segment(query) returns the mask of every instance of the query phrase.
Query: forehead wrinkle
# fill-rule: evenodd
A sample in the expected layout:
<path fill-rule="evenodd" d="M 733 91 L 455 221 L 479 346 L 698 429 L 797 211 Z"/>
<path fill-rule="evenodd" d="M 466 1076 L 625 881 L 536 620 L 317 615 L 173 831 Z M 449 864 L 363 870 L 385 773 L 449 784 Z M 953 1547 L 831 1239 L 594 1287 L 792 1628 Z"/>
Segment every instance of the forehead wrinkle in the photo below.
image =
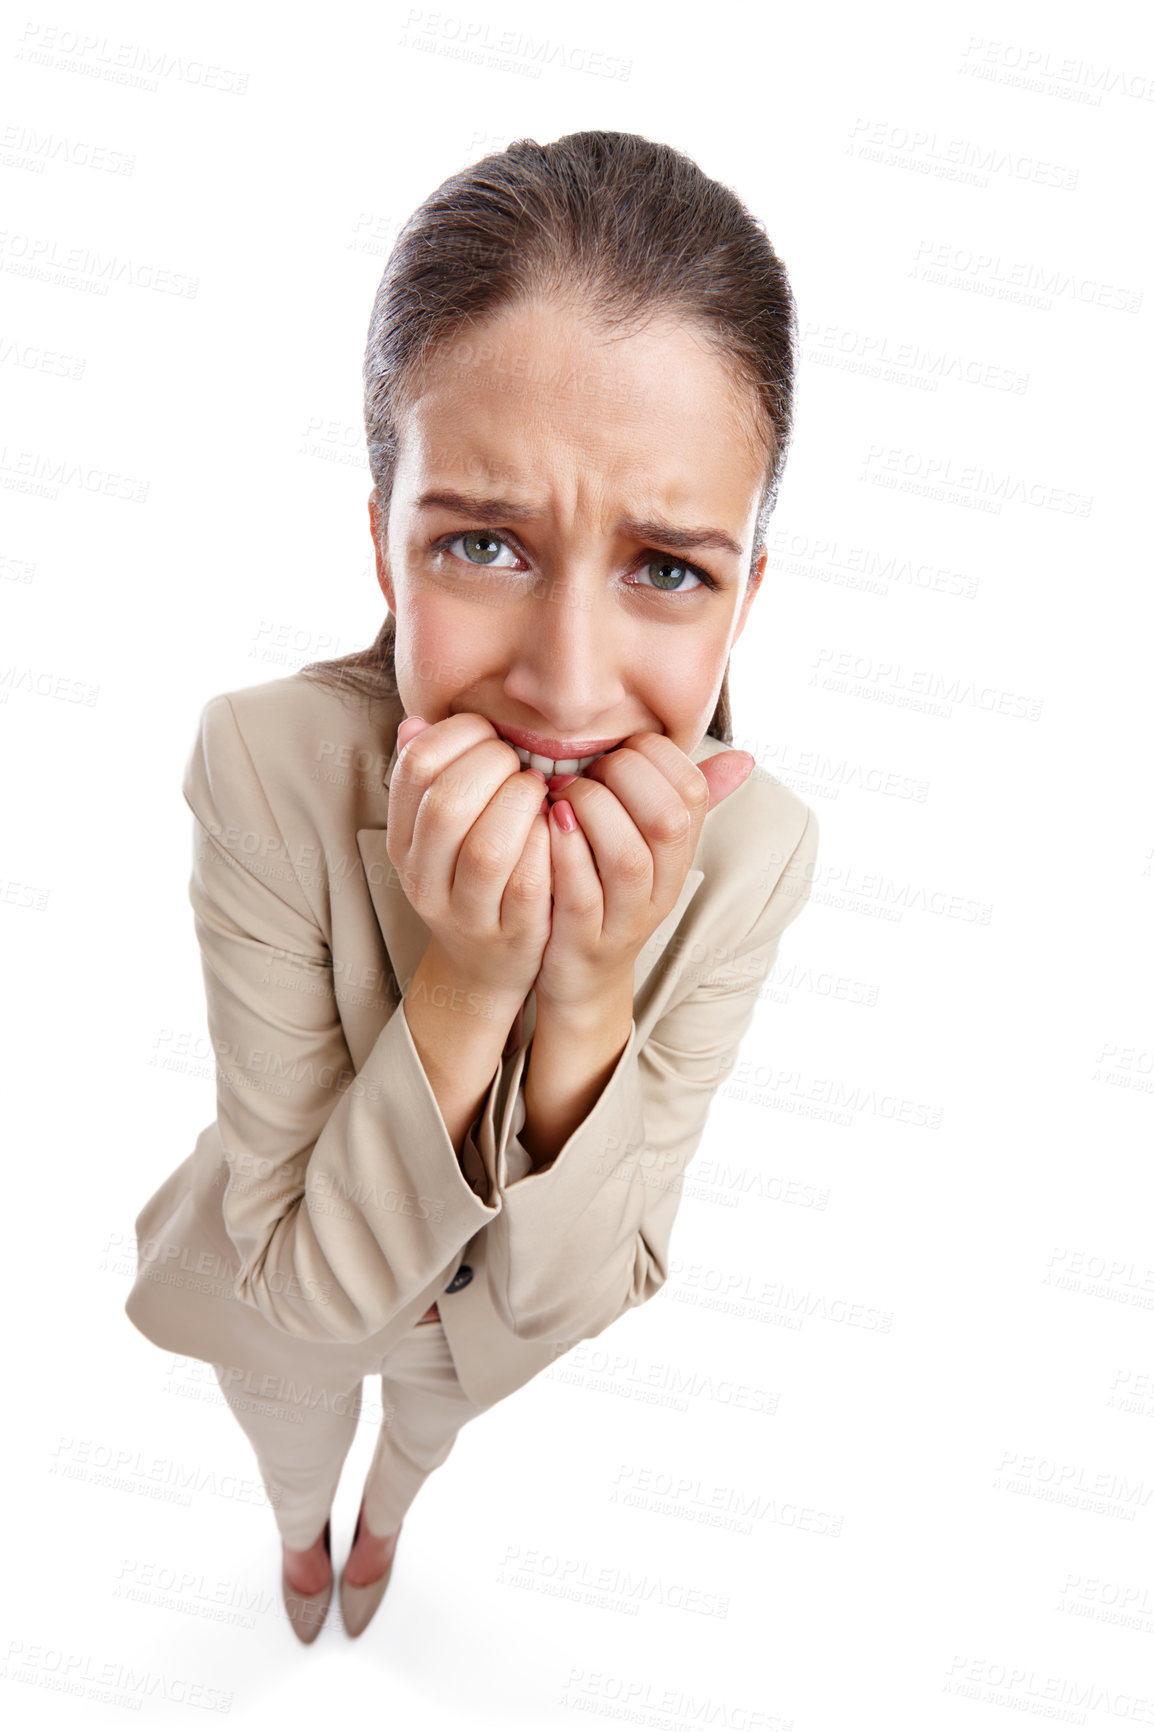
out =
<path fill-rule="evenodd" d="M 416 503 L 418 509 L 446 509 L 458 511 L 489 527 L 497 527 L 508 523 L 545 521 L 553 514 L 549 508 L 455 489 L 431 488 L 422 493 Z M 638 541 L 662 541 L 679 550 L 689 551 L 698 548 L 719 548 L 740 557 L 744 551 L 739 542 L 722 529 L 701 525 L 673 525 L 661 519 L 627 515 L 620 518 L 614 527 L 614 533 L 625 534 Z"/>
<path fill-rule="evenodd" d="M 654 475 L 653 463 L 662 453 L 648 448 L 647 435 L 653 432 L 652 415 L 642 425 L 626 416 L 624 425 L 548 413 L 546 403 L 522 403 L 520 415 L 511 421 L 507 398 L 478 389 L 454 393 L 438 378 L 415 408 L 409 431 L 416 436 L 410 449 L 420 453 L 429 484 L 420 497 L 436 492 L 463 496 L 459 506 L 486 527 L 539 523 L 551 517 L 576 532 L 582 512 L 594 523 L 591 538 L 625 535 L 675 551 L 712 546 L 730 556 L 744 558 L 746 500 L 734 500 L 731 487 L 708 489 L 704 498 L 684 440 L 668 454 L 674 466 L 668 476 Z M 705 439 L 713 453 L 719 440 L 735 443 L 741 458 L 750 463 L 749 408 L 728 378 L 723 381 L 721 399 L 694 403 L 693 439 Z M 684 409 L 671 404 L 657 410 L 658 421 L 684 419 Z M 735 505 L 739 521 L 730 521 Z"/>

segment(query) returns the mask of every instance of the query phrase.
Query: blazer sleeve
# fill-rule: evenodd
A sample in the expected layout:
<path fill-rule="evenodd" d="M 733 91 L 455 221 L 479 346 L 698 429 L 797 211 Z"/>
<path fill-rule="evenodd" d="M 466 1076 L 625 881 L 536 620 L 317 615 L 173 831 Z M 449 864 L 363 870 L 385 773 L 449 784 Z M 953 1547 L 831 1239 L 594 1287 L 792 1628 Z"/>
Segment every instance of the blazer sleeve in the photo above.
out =
<path fill-rule="evenodd" d="M 642 1043 L 634 1020 L 628 1043 L 596 1104 L 546 1169 L 529 1173 L 530 1157 L 515 1135 L 526 1118 L 522 1078 L 530 1045 L 519 1053 L 510 1081 L 497 1149 L 496 1186 L 502 1208 L 486 1232 L 488 1272 L 494 1305 L 509 1329 L 521 1337 L 575 1340 L 598 1334 L 627 1309 L 651 1299 L 667 1279 L 670 1239 L 686 1168 L 699 1144 L 713 1095 L 730 1073 L 753 1017 L 758 991 L 775 961 L 783 932 L 800 914 L 808 898 L 819 841 L 817 816 L 807 807 L 801 834 L 745 938 L 718 967 L 677 995 Z"/>
<path fill-rule="evenodd" d="M 194 859 L 189 891 L 202 960 L 209 1030 L 217 1061 L 217 1122 L 229 1173 L 221 1204 L 225 1228 L 240 1260 L 235 1294 L 279 1329 L 310 1340 L 353 1342 L 375 1333 L 447 1273 L 469 1239 L 499 1213 L 466 1181 L 400 1007 L 387 1021 L 360 1072 L 355 1074 L 334 997 L 331 953 L 300 881 L 226 695 L 206 705 L 182 788 L 194 816 Z"/>

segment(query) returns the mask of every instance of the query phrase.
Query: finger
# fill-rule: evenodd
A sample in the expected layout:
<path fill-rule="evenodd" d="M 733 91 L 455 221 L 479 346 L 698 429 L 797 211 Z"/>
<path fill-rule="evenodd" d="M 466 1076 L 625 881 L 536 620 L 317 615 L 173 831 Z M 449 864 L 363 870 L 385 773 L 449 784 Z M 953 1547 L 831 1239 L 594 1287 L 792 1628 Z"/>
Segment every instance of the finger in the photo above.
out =
<path fill-rule="evenodd" d="M 601 935 L 612 938 L 637 924 L 640 912 L 649 912 L 653 901 L 656 864 L 652 850 L 615 791 L 598 780 L 581 778 L 566 789 L 565 796 L 574 809 L 578 824 L 591 852 L 602 895 Z"/>
<path fill-rule="evenodd" d="M 636 755 L 654 767 L 666 778 L 690 816 L 690 829 L 686 844 L 686 870 L 696 852 L 705 817 L 709 809 L 710 783 L 700 767 L 667 736 L 653 732 L 643 732 L 630 737 L 622 743 L 626 753 Z M 614 761 L 623 748 L 608 754 L 589 767 L 588 776 L 613 786 Z M 658 819 L 660 842 L 671 839 L 666 833 L 670 824 L 675 838 L 680 819 L 670 815 L 665 823 Z"/>
<path fill-rule="evenodd" d="M 709 787 L 708 810 L 712 810 L 746 781 L 751 775 L 755 767 L 755 759 L 746 751 L 731 751 L 717 754 L 703 760 L 698 767 L 705 777 Z"/>
<path fill-rule="evenodd" d="M 466 832 L 452 849 L 450 888 L 456 914 L 474 922 L 480 919 L 493 928 L 500 926 L 505 895 L 527 845 L 535 820 L 541 816 L 543 778 L 539 772 L 523 769 L 517 762 L 512 773 L 502 775 Z M 531 897 L 534 855 L 523 869 L 513 900 Z M 423 837 L 424 806 L 417 825 L 418 837 Z M 545 885 L 548 890 L 548 861 L 545 857 Z M 469 763 L 469 757 L 461 760 L 462 772 Z M 429 800 L 436 795 L 436 787 L 430 791 Z M 540 830 L 534 851 L 540 847 Z"/>
<path fill-rule="evenodd" d="M 431 726 L 423 717 L 405 717 L 397 731 L 397 742 L 398 750 L 402 751 L 407 744 L 421 732 Z"/>
<path fill-rule="evenodd" d="M 505 746 L 490 723 L 478 715 L 462 713 L 427 726 L 415 735 L 408 730 L 390 780 L 388 819 L 390 854 L 404 856 L 412 845 L 416 817 L 425 794 L 432 782 L 464 753 L 481 743 L 496 742 L 515 760 L 513 748 Z M 507 773 L 511 758 L 503 758 Z"/>
<path fill-rule="evenodd" d="M 606 931 L 627 923 L 642 891 L 648 903 L 665 911 L 676 901 L 695 852 L 707 806 L 708 784 L 698 770 L 670 740 L 652 735 L 646 751 L 623 747 L 590 765 L 589 787 L 583 790 L 579 781 L 566 790 L 596 857 L 606 892 Z M 614 798 L 612 806 L 593 792 L 599 787 Z"/>
<path fill-rule="evenodd" d="M 681 797 L 688 810 L 696 816 L 698 802 L 702 799 L 701 786 L 702 766 L 698 765 L 667 736 L 653 732 L 642 732 L 629 737 L 623 743 L 624 747 L 636 753 L 660 770 Z M 694 851 L 698 838 L 708 804 L 703 804 L 694 834 Z M 610 753 L 590 766 L 590 776 L 597 770 L 599 764 L 609 764 L 616 754 Z"/>
<path fill-rule="evenodd" d="M 549 835 L 553 870 L 553 933 L 564 946 L 573 928 L 592 926 L 596 936 L 601 936 L 605 911 L 604 891 L 592 849 L 568 801 L 559 799 L 550 809 Z M 567 811 L 572 820 L 572 828 L 566 831 L 561 820 Z"/>
<path fill-rule="evenodd" d="M 450 897 L 461 894 L 474 909 L 484 908 L 495 921 L 503 886 L 526 836 L 530 819 L 541 800 L 542 777 L 522 769 L 511 747 L 497 739 L 480 742 L 453 760 L 427 787 L 416 812 L 409 868 Z M 470 845 L 473 829 L 488 812 L 488 818 Z M 496 877 L 503 863 L 504 875 Z"/>
<path fill-rule="evenodd" d="M 500 923 L 506 931 L 513 933 L 536 921 L 540 922 L 542 951 L 548 940 L 552 870 L 548 819 L 542 815 L 535 793 L 530 789 L 533 811 L 527 838 L 509 877 L 501 900 Z"/>

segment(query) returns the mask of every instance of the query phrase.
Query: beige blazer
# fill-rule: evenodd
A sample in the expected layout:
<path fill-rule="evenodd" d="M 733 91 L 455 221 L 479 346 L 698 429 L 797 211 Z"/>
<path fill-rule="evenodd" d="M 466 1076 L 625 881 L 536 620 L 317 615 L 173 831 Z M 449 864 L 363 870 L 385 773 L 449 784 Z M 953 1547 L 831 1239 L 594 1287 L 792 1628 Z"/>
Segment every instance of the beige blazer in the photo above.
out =
<path fill-rule="evenodd" d="M 217 1116 L 137 1216 L 138 1272 L 125 1308 L 133 1324 L 160 1347 L 211 1362 L 273 1395 L 289 1381 L 353 1385 L 437 1302 L 459 1378 L 468 1397 L 486 1406 L 509 1394 L 570 1348 L 654 1296 L 665 1281 L 683 1174 L 699 1143 L 713 1094 L 731 1070 L 783 932 L 806 901 L 818 842 L 816 817 L 804 802 L 761 768 L 708 815 L 679 900 L 637 959 L 631 1038 L 596 1104 L 545 1172 L 530 1173 L 516 1133 L 524 1123 L 523 1074 L 535 1017 L 532 993 L 458 1160 L 412 1041 L 401 1002 L 430 936 L 405 895 L 385 846 L 400 703 L 338 695 L 297 674 L 212 698 L 204 708 L 182 788 L 195 819 L 191 899 L 203 964 L 209 1030 L 217 1061 Z M 696 762 L 727 748 L 707 735 L 692 755 Z M 461 1014 L 486 1014 L 480 1000 Z"/>

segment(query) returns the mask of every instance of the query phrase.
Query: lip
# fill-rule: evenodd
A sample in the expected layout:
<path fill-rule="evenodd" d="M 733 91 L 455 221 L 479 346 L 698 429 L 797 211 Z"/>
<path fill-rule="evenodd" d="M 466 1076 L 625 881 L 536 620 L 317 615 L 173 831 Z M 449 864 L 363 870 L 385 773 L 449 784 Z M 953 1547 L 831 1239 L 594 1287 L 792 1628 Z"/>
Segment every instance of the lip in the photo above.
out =
<path fill-rule="evenodd" d="M 525 750 L 554 761 L 560 760 L 577 759 L 608 750 L 620 744 L 623 736 L 595 740 L 573 741 L 561 741 L 553 737 L 541 736 L 527 731 L 493 723 L 499 734 L 508 742 Z"/>

